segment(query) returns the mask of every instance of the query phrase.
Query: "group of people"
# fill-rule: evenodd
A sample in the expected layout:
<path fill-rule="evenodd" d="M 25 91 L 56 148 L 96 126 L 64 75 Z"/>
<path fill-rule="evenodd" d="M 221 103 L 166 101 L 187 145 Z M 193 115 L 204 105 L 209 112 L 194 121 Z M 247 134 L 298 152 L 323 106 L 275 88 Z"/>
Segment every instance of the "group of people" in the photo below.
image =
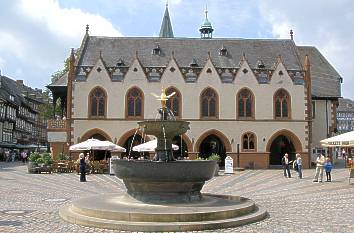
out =
<path fill-rule="evenodd" d="M 323 154 L 319 154 L 317 155 L 316 164 L 316 170 L 313 182 L 322 182 L 323 180 L 323 171 L 325 170 L 326 174 L 327 182 L 331 182 L 332 178 L 331 175 L 331 171 L 333 167 L 330 157 L 325 158 Z M 293 165 L 293 169 L 297 172 L 299 178 L 301 179 L 303 178 L 302 171 L 302 161 L 301 156 L 300 154 L 296 154 L 296 158 L 293 162 L 289 160 L 289 156 L 286 152 L 282 159 L 282 164 L 284 173 L 284 177 L 292 178 L 291 177 L 290 167 L 291 163 Z"/>
<path fill-rule="evenodd" d="M 331 171 L 333 167 L 332 163 L 329 156 L 326 157 L 322 154 L 318 154 L 317 156 L 316 163 L 316 171 L 315 176 L 313 182 L 322 182 L 323 180 L 323 172 L 325 169 L 326 174 L 327 182 L 331 182 Z"/>
<path fill-rule="evenodd" d="M 20 153 L 16 150 L 5 150 L 3 153 L 4 158 L 5 162 L 9 162 L 22 161 L 24 163 L 26 163 L 28 159 L 29 153 L 29 151 L 24 150 L 21 152 Z"/>

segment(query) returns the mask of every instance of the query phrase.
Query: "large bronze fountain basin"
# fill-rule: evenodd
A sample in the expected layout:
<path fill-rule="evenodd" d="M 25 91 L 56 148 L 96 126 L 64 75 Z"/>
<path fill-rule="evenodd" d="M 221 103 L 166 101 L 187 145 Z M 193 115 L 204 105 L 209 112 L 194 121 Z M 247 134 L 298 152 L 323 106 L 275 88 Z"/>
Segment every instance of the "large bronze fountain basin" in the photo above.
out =
<path fill-rule="evenodd" d="M 216 161 L 194 160 L 193 161 L 187 160 L 165 162 L 130 160 L 114 160 L 113 165 L 115 173 L 118 178 L 122 179 L 127 189 L 127 193 L 136 199 L 146 202 L 184 202 L 200 200 L 202 196 L 200 192 L 205 182 L 213 177 L 217 165 Z"/>
<path fill-rule="evenodd" d="M 189 125 L 190 123 L 185 121 L 171 120 L 152 120 L 148 121 L 144 121 L 138 122 L 139 126 L 144 129 L 144 133 L 145 133 L 149 135 L 154 135 L 162 140 L 166 137 L 171 137 L 185 133 L 189 129 Z"/>

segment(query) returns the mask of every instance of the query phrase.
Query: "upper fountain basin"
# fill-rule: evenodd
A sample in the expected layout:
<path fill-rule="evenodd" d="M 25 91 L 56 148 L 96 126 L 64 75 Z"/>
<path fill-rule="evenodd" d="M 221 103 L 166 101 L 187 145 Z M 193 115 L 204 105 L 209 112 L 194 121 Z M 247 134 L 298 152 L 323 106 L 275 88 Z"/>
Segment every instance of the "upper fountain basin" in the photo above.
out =
<path fill-rule="evenodd" d="M 169 120 L 150 120 L 146 121 L 138 122 L 139 126 L 144 129 L 144 133 L 157 136 L 160 135 L 164 135 L 164 132 L 166 137 L 170 136 L 174 136 L 184 134 L 188 129 L 189 131 L 189 122 L 181 121 L 175 120 L 177 121 Z"/>

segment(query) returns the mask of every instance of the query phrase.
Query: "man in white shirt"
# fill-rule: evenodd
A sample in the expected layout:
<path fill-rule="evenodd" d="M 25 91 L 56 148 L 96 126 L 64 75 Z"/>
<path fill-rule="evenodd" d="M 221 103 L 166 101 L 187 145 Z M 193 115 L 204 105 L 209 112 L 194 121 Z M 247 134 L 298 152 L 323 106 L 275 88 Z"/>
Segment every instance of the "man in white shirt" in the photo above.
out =
<path fill-rule="evenodd" d="M 282 157 L 282 162 L 284 173 L 284 177 L 286 177 L 291 178 L 290 167 L 289 168 L 289 163 L 291 163 L 291 161 L 289 161 L 288 155 L 286 152 L 283 158 Z"/>
<path fill-rule="evenodd" d="M 316 164 L 316 171 L 315 176 L 313 182 L 322 182 L 323 180 L 323 167 L 325 162 L 325 158 L 324 155 L 320 154 L 317 155 Z M 318 180 L 319 178 L 320 175 L 320 180 Z"/>

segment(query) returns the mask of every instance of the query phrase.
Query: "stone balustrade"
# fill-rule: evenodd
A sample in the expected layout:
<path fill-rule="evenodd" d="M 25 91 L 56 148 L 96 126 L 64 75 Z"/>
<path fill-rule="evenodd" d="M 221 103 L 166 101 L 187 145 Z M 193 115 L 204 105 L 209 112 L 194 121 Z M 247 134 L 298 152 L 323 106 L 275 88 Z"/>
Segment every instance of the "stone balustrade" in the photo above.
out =
<path fill-rule="evenodd" d="M 47 128 L 49 131 L 52 130 L 65 130 L 67 125 L 67 121 L 66 120 L 58 119 L 50 119 L 52 120 L 48 120 Z"/>

